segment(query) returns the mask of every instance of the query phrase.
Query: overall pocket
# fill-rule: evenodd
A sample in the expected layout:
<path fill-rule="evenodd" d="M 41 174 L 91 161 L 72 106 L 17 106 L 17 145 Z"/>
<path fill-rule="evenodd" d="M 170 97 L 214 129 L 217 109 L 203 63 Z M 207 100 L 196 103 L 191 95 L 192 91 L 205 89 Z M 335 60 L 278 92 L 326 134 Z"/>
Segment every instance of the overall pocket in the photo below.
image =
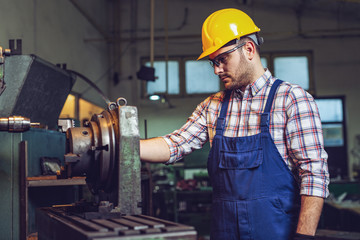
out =
<path fill-rule="evenodd" d="M 215 178 L 218 178 L 218 183 L 223 186 L 219 186 L 219 192 L 221 197 L 225 199 L 233 200 L 237 200 L 250 199 L 261 195 L 262 191 L 262 172 L 260 167 L 263 161 L 263 152 L 260 148 L 249 151 L 238 152 L 226 151 L 221 151 L 220 155 L 218 176 Z"/>
<path fill-rule="evenodd" d="M 263 160 L 263 151 L 260 149 L 256 149 L 251 151 L 239 152 L 221 151 L 220 157 L 219 168 L 224 169 L 234 170 L 239 169 L 239 170 L 244 169 L 251 169 L 256 168 L 260 166 Z"/>

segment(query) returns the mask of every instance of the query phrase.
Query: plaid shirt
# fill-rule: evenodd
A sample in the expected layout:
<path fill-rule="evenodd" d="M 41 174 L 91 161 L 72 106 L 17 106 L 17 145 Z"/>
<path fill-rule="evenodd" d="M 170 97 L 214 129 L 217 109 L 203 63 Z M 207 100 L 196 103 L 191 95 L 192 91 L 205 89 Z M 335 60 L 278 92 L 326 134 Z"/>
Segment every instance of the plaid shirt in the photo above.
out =
<path fill-rule="evenodd" d="M 271 111 L 270 124 L 270 133 L 277 148 L 283 159 L 289 168 L 298 178 L 301 190 L 300 194 L 323 197 L 328 197 L 329 176 L 327 164 L 327 154 L 324 150 L 321 121 L 316 104 L 312 96 L 297 85 L 283 82 L 277 90 Z M 243 93 L 239 90 L 232 91 L 227 112 L 224 132 L 224 136 L 231 137 L 241 137 L 254 135 L 260 133 L 260 116 L 264 109 L 270 89 L 275 79 L 267 69 L 263 76 L 247 87 Z M 167 163 L 174 163 L 193 151 L 200 148 L 209 140 L 211 146 L 216 130 L 216 124 L 224 96 L 224 90 L 212 95 L 199 104 L 184 126 L 170 134 L 163 137 L 169 146 L 170 150 L 170 159 Z"/>

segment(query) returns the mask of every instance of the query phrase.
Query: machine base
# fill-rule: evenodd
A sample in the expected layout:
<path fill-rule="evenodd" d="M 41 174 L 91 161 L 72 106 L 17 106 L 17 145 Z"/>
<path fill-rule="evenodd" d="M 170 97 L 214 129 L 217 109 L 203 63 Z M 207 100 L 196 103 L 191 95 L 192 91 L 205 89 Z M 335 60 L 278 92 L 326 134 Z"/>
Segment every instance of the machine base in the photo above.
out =
<path fill-rule="evenodd" d="M 87 219 L 80 217 L 78 214 L 74 214 L 65 207 L 48 207 L 37 209 L 36 220 L 39 240 L 100 240 L 151 239 L 166 239 L 189 240 L 197 240 L 197 234 L 193 227 L 180 224 L 144 215 L 130 215 L 101 218 Z"/>

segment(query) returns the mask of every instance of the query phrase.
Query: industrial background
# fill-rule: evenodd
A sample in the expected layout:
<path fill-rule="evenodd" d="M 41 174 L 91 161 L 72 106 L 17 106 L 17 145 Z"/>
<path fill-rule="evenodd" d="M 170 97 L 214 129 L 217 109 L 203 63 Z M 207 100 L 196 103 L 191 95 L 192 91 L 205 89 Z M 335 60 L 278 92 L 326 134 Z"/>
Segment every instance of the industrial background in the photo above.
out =
<path fill-rule="evenodd" d="M 1 66 L 5 66 L 5 88 L 0 96 L 1 118 L 6 119 L 15 113 L 27 117 L 48 129 L 41 132 L 26 131 L 19 133 L 7 131 L 0 132 L 0 208 L 3 216 L 0 225 L 0 239 L 23 239 L 36 237 L 35 209 L 79 200 L 82 196 L 91 198 L 83 179 L 77 179 L 69 189 L 62 185 L 39 187 L 29 179 L 41 175 L 39 157 L 58 157 L 63 164 L 65 151 L 65 134 L 57 131 L 52 118 L 72 119 L 77 127 L 83 127 L 93 114 L 98 114 L 108 108 L 108 101 L 116 102 L 119 97 L 126 99 L 127 105 L 136 107 L 138 116 L 136 130 L 140 138 L 149 138 L 164 135 L 181 127 L 195 108 L 212 91 L 196 92 L 188 91 L 197 82 L 187 80 L 187 61 L 195 60 L 201 54 L 201 25 L 210 13 L 223 8 L 238 8 L 249 14 L 259 28 L 266 43 L 260 48 L 268 67 L 274 73 L 276 57 L 305 57 L 309 92 L 318 100 L 323 112 L 334 112 L 334 118 L 326 116 L 323 123 L 328 153 L 332 195 L 324 209 L 319 228 L 326 230 L 320 239 L 359 239 L 357 233 L 360 222 L 360 127 L 359 94 L 360 86 L 358 75 L 360 64 L 360 1 L 352 0 L 178 0 L 0 0 L 0 26 Z M 195 152 L 174 166 L 154 165 L 141 165 L 141 186 L 143 202 L 142 209 L 144 214 L 176 223 L 195 227 L 181 230 L 189 233 L 190 240 L 195 229 L 199 238 L 206 238 L 209 230 L 211 188 L 208 186 L 206 170 L 207 152 L 209 148 L 206 144 L 203 149 Z M 26 77 L 20 73 L 39 63 L 49 68 L 49 79 L 57 76 L 64 81 L 62 86 L 43 83 L 32 85 L 30 74 Z M 22 92 L 30 99 L 22 103 L 11 94 L 11 80 L 22 78 L 34 92 Z M 144 65 L 155 67 L 155 82 L 149 76 L 143 77 L 140 70 Z M 18 112 L 4 109 L 15 104 L 11 101 L 17 101 Z M 171 89 L 174 73 L 178 81 L 176 90 Z M 159 100 L 153 101 L 148 98 L 155 93 L 159 95 Z M 95 124 L 101 129 L 101 119 L 94 119 Z M 20 164 L 26 161 L 29 169 L 23 169 Z M 5 54 L 7 48 L 12 48 L 14 54 Z M 164 81 L 153 90 L 151 84 Z M 24 68 L 11 68 L 12 62 Z M 36 150 L 39 145 L 45 146 L 46 150 Z M 24 56 L 17 61 L 12 55 Z M 354 232 L 339 236 L 338 232 Z M 30 155 L 21 155 L 25 148 Z M 49 115 L 42 122 L 42 114 Z M 91 234 L 82 239 L 93 239 Z M 129 142 L 139 140 L 137 135 Z M 103 179 L 105 187 L 109 179 Z M 195 71 L 194 76 L 203 76 Z M 169 239 L 180 239 L 169 235 Z M 62 99 L 57 103 L 53 98 Z M 69 155 L 67 161 L 72 161 Z"/>

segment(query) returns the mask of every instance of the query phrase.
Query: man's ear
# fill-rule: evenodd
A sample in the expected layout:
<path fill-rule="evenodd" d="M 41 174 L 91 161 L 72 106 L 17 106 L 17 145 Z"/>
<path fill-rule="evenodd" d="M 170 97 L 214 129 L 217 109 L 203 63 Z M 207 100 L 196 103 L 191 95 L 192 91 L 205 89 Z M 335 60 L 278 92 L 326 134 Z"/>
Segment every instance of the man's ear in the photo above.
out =
<path fill-rule="evenodd" d="M 252 41 L 247 41 L 245 45 L 243 46 L 243 50 L 246 57 L 250 60 L 252 60 L 254 57 L 256 53 L 256 47 L 254 42 Z"/>

